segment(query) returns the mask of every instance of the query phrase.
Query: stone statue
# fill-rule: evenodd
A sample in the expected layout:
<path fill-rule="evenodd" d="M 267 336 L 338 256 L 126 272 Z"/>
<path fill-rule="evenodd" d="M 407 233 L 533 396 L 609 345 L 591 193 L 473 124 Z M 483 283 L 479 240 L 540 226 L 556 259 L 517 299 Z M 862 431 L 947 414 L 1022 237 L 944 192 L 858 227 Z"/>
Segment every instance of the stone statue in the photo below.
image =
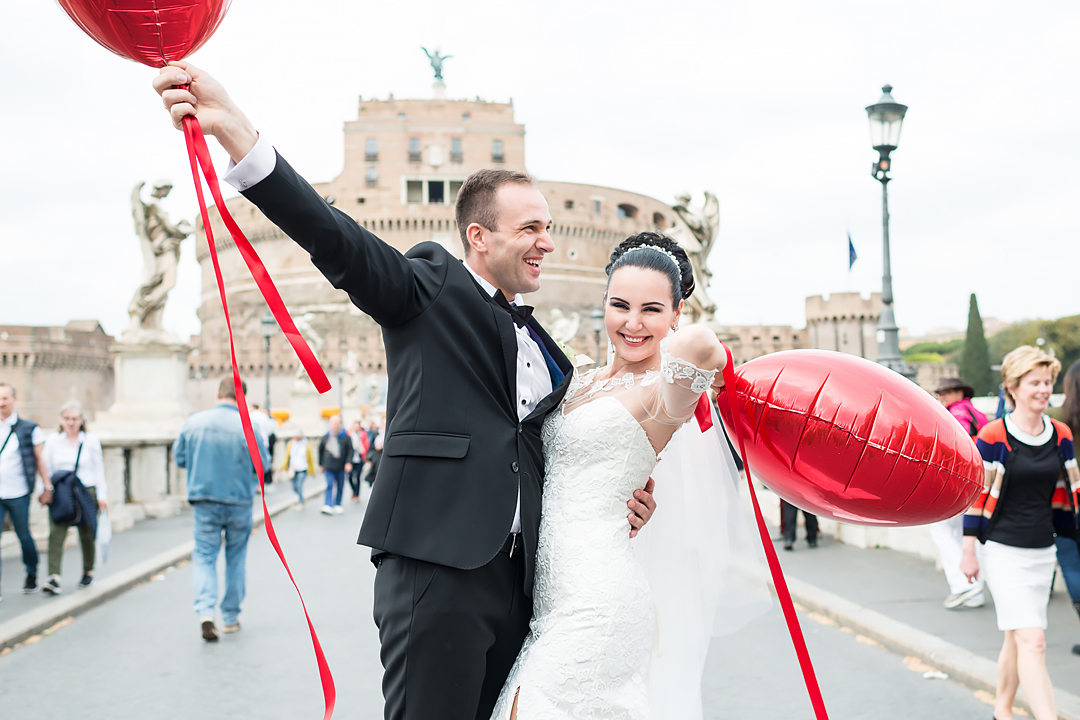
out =
<path fill-rule="evenodd" d="M 316 324 L 322 324 L 321 318 L 314 312 L 306 312 L 302 315 L 294 316 L 294 324 L 313 352 L 317 357 L 321 357 L 321 353 L 326 343 L 321 333 L 315 328 Z M 311 382 L 303 365 L 298 363 L 294 379 L 293 394 L 316 394 Z"/>
<path fill-rule="evenodd" d="M 682 193 L 676 197 L 676 202 L 671 206 L 678 219 L 665 233 L 681 245 L 688 254 L 697 282 L 697 289 L 691 299 L 693 308 L 700 308 L 700 318 L 697 312 L 691 312 L 694 319 L 708 319 L 715 311 L 715 305 L 708 296 L 707 291 L 708 282 L 712 275 L 707 263 L 708 257 L 712 250 L 718 234 L 719 224 L 719 203 L 717 197 L 709 191 L 704 191 L 704 204 L 699 208 L 692 207 L 690 193 Z"/>
<path fill-rule="evenodd" d="M 703 266 L 711 250 L 717 236 L 719 225 L 719 205 L 717 197 L 709 191 L 704 191 L 705 202 L 699 211 L 690 208 L 691 196 L 688 192 L 678 195 L 672 209 L 682 221 L 696 242 L 692 244 L 683 244 L 688 253 L 693 252 L 699 255 Z M 682 238 L 676 238 L 682 244 Z"/>
<path fill-rule="evenodd" d="M 149 336 L 161 336 L 165 334 L 162 325 L 162 316 L 168 294 L 175 287 L 181 240 L 192 234 L 192 226 L 186 219 L 172 225 L 159 202 L 171 192 L 172 184 L 167 181 L 156 181 L 152 187 L 150 202 L 144 202 L 141 195 L 145 182 L 139 182 L 133 189 L 131 195 L 131 207 L 136 233 L 139 238 L 143 257 L 142 280 L 131 301 L 128 310 L 131 321 L 126 337 L 134 340 L 145 339 Z"/>
<path fill-rule="evenodd" d="M 449 55 L 442 55 L 438 47 L 433 53 L 422 47 L 429 60 L 431 66 L 434 73 L 435 80 L 441 82 L 443 81 L 442 67 L 445 60 L 454 57 Z"/>

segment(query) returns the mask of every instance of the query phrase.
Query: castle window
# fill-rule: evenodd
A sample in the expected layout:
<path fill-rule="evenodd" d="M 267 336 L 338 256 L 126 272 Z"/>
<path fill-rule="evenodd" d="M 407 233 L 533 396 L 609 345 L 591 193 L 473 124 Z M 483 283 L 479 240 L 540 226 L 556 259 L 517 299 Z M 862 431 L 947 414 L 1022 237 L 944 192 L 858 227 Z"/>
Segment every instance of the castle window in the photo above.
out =
<path fill-rule="evenodd" d="M 450 191 L 450 202 L 455 203 L 459 192 L 463 184 L 463 181 L 450 181 L 449 185 Z"/>
<path fill-rule="evenodd" d="M 418 204 L 423 202 L 423 185 L 421 181 L 416 181 L 410 180 L 406 182 L 406 202 L 412 204 Z"/>
<path fill-rule="evenodd" d="M 373 137 L 368 137 L 365 141 L 365 160 L 369 162 L 378 161 L 378 139 Z"/>
<path fill-rule="evenodd" d="M 601 215 L 601 201 L 593 199 L 593 215 Z"/>
<path fill-rule="evenodd" d="M 499 139 L 494 139 L 492 142 L 492 151 L 491 160 L 495 163 L 502 163 L 505 161 L 503 140 Z"/>
<path fill-rule="evenodd" d="M 408 143 L 408 158 L 409 162 L 421 162 L 421 148 L 420 139 L 417 137 L 410 137 Z"/>
<path fill-rule="evenodd" d="M 663 230 L 666 225 L 666 220 L 663 214 L 656 211 L 653 215 L 653 224 L 656 230 Z"/>
<path fill-rule="evenodd" d="M 445 204 L 445 183 L 442 181 L 428 181 L 428 204 Z"/>
<path fill-rule="evenodd" d="M 574 207 L 574 201 L 569 199 L 564 201 L 564 209 L 568 210 L 572 210 Z"/>
<path fill-rule="evenodd" d="M 367 187 L 373 187 L 378 185 L 378 170 L 376 166 L 369 166 L 366 170 L 365 178 Z"/>
<path fill-rule="evenodd" d="M 621 219 L 635 219 L 638 214 L 638 210 L 634 205 L 628 204 L 619 204 L 617 207 L 617 217 Z"/>
<path fill-rule="evenodd" d="M 451 143 L 450 158 L 451 162 L 459 163 L 463 162 L 463 146 L 461 138 L 451 138 Z"/>

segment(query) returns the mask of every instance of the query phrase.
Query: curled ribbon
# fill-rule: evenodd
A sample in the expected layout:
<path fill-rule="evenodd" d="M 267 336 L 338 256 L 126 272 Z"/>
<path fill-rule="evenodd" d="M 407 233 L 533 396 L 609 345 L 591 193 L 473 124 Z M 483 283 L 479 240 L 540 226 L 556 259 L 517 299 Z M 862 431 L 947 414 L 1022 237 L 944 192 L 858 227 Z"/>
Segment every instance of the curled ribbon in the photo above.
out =
<path fill-rule="evenodd" d="M 301 593 L 278 540 L 266 503 L 263 465 L 255 438 L 241 381 L 236 356 L 233 333 L 222 275 L 199 174 L 200 167 L 221 216 L 271 311 L 318 391 L 322 393 L 330 389 L 330 384 L 319 362 L 297 329 L 267 271 L 253 248 L 231 216 L 221 195 L 216 173 L 198 120 L 192 116 L 184 116 L 183 129 L 204 228 L 228 331 L 234 387 L 247 447 L 259 482 L 265 528 L 269 539 L 299 597 L 314 649 L 324 696 L 324 720 L 332 718 L 336 700 L 334 680 Z"/>

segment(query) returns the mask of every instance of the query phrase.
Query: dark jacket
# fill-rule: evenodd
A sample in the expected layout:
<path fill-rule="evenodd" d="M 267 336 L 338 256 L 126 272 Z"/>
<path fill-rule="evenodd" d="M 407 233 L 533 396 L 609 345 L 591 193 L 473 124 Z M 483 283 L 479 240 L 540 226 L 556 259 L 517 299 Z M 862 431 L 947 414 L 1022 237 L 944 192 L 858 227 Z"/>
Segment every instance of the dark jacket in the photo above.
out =
<path fill-rule="evenodd" d="M 516 341 L 514 325 L 508 313 L 493 302 L 458 259 L 436 242 L 422 242 L 403 255 L 357 224 L 352 218 L 329 205 L 279 155 L 274 173 L 243 193 L 273 222 L 309 252 L 316 267 L 382 327 L 388 372 L 387 427 L 382 458 L 358 541 L 375 550 L 468 570 L 486 564 L 498 553 L 511 527 L 520 482 L 522 531 L 525 550 L 525 591 L 531 594 L 544 472 L 540 432 L 545 415 L 559 403 L 573 372 L 569 361 L 535 320 L 528 322 L 549 362 L 564 377 L 552 376 L 555 390 L 521 423 L 516 408 Z"/>
<path fill-rule="evenodd" d="M 37 423 L 18 417 L 12 427 L 12 431 L 19 444 L 19 450 L 21 462 L 27 486 L 27 493 L 32 493 L 35 485 L 37 470 L 37 460 L 32 440 L 34 429 L 38 427 Z M 0 445 L 8 438 L 0 436 Z"/>
<path fill-rule="evenodd" d="M 343 428 L 338 435 L 339 447 L 339 454 L 337 458 L 327 451 L 327 444 L 330 438 L 330 432 L 324 434 L 320 441 L 318 451 L 318 465 L 325 470 L 337 472 L 344 471 L 346 462 L 351 464 L 354 449 L 351 438 Z"/>

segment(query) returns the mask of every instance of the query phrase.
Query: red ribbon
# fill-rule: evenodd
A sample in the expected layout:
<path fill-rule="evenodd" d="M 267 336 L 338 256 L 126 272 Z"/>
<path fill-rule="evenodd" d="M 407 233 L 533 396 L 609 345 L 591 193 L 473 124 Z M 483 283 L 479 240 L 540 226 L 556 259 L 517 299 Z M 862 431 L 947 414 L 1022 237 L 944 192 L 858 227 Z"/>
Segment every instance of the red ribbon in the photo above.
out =
<path fill-rule="evenodd" d="M 707 392 L 703 392 L 699 398 L 694 413 L 695 417 L 702 433 L 711 428 L 713 424 L 710 399 Z"/>
<path fill-rule="evenodd" d="M 245 439 L 259 483 L 266 533 L 300 599 L 316 656 L 324 697 L 324 720 L 332 718 L 336 700 L 336 692 L 333 678 L 301 593 L 286 560 L 275 531 L 266 503 L 263 466 L 253 430 L 237 364 L 233 333 L 221 271 L 199 174 L 200 167 L 220 214 L 270 309 L 319 392 L 325 392 L 331 388 L 319 362 L 297 329 L 268 273 L 249 242 L 231 216 L 221 195 L 217 178 L 199 121 L 190 115 L 183 118 L 183 129 L 204 228 L 228 331 L 234 386 Z"/>
<path fill-rule="evenodd" d="M 826 709 L 786 581 L 771 540 L 770 534 L 762 515 L 753 482 L 742 436 L 737 420 L 735 397 L 736 391 L 736 379 L 731 351 L 724 345 L 727 361 L 723 371 L 725 386 L 725 393 L 733 422 L 733 429 L 743 461 L 760 537 L 767 559 L 774 586 L 776 590 L 796 653 L 811 702 L 818 720 L 828 720 Z"/>

